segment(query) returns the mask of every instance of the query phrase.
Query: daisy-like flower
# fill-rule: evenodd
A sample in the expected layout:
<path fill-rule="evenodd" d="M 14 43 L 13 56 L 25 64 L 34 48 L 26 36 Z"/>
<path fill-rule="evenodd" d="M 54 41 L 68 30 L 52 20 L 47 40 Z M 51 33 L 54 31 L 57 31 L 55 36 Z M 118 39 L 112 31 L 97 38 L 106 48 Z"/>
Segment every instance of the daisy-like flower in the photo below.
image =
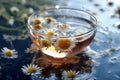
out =
<path fill-rule="evenodd" d="M 28 19 L 28 15 L 25 13 L 24 14 L 23 13 L 21 17 L 23 20 L 27 20 Z"/>
<path fill-rule="evenodd" d="M 69 27 L 68 24 L 62 24 L 60 27 L 61 30 L 64 30 L 68 28 Z"/>
<path fill-rule="evenodd" d="M 35 18 L 37 19 L 34 19 L 34 24 L 36 25 L 37 24 L 41 24 L 41 20 L 39 18 Z"/>
<path fill-rule="evenodd" d="M 48 9 L 48 6 L 44 5 L 40 7 L 42 8 L 40 9 L 44 10 Z"/>
<path fill-rule="evenodd" d="M 24 66 L 20 69 L 22 70 L 24 74 L 28 75 L 41 74 L 41 70 L 39 66 L 38 68 L 38 66 L 33 64 L 28 64 L 30 65 Z"/>
<path fill-rule="evenodd" d="M 17 38 L 17 39 L 22 40 L 24 40 L 28 38 L 29 36 L 26 34 L 20 34 Z"/>
<path fill-rule="evenodd" d="M 33 26 L 35 30 L 38 30 L 42 28 L 43 26 L 40 24 L 36 24 Z"/>
<path fill-rule="evenodd" d="M 55 19 L 51 17 L 46 17 L 44 20 L 46 25 L 49 27 L 52 27 L 56 25 L 53 25 L 57 22 L 56 19 Z"/>
<path fill-rule="evenodd" d="M 35 11 L 34 10 L 33 8 L 28 8 L 28 13 L 31 14 Z"/>
<path fill-rule="evenodd" d="M 46 20 L 47 23 L 49 23 L 53 21 L 53 18 L 51 17 L 47 17 Z"/>
<path fill-rule="evenodd" d="M 65 80 L 72 80 L 78 77 L 79 73 L 79 72 L 74 71 L 70 70 L 71 71 L 63 71 L 62 75 L 62 79 Z"/>
<path fill-rule="evenodd" d="M 8 58 L 12 58 L 10 59 L 17 58 L 18 56 L 17 52 L 18 53 L 14 48 L 13 50 L 9 49 L 6 47 L 3 48 L 1 53 L 3 57 Z"/>
<path fill-rule="evenodd" d="M 71 40 L 73 39 L 67 38 L 59 38 L 55 44 L 57 50 L 64 51 L 71 51 L 71 49 L 75 47 L 75 43 Z"/>
<path fill-rule="evenodd" d="M 51 45 L 51 43 L 49 39 L 44 39 L 40 40 L 40 43 L 42 47 L 50 47 Z"/>
<path fill-rule="evenodd" d="M 38 51 L 38 49 L 33 43 L 30 47 L 25 50 L 25 53 L 34 53 Z"/>
<path fill-rule="evenodd" d="M 4 34 L 3 37 L 6 41 L 12 41 L 16 39 L 17 38 L 13 35 L 8 35 Z"/>
<path fill-rule="evenodd" d="M 10 8 L 10 11 L 14 13 L 15 13 L 19 12 L 19 8 L 15 6 L 14 6 Z"/>
<path fill-rule="evenodd" d="M 34 26 L 34 25 L 39 24 L 41 24 L 43 20 L 42 18 L 33 18 L 30 20 L 30 24 Z"/>
<path fill-rule="evenodd" d="M 52 30 L 47 30 L 47 34 L 46 32 L 48 38 L 52 38 L 54 35 L 54 31 Z"/>
<path fill-rule="evenodd" d="M 8 23 L 11 25 L 13 25 L 15 20 L 12 18 L 8 20 Z"/>

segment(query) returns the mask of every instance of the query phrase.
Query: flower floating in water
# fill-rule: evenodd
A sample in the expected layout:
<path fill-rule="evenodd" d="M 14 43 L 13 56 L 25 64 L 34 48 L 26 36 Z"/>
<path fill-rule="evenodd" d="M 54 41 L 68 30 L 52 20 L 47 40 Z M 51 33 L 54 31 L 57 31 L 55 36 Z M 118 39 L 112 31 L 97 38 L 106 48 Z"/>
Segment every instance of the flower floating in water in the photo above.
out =
<path fill-rule="evenodd" d="M 52 30 L 48 30 L 47 33 L 47 37 L 49 38 L 53 37 L 54 33 L 54 31 Z"/>
<path fill-rule="evenodd" d="M 49 23 L 54 20 L 53 19 L 52 17 L 47 17 L 46 20 L 47 23 Z"/>
<path fill-rule="evenodd" d="M 41 74 L 41 70 L 40 67 L 36 66 L 38 65 L 31 64 L 30 65 L 24 66 L 21 68 L 24 74 L 28 75 Z"/>
<path fill-rule="evenodd" d="M 40 24 L 36 24 L 35 26 L 34 24 L 34 29 L 37 30 L 41 29 L 43 26 Z"/>
<path fill-rule="evenodd" d="M 35 19 L 34 22 L 35 26 L 37 24 L 41 24 L 41 20 L 39 19 Z"/>
<path fill-rule="evenodd" d="M 60 27 L 61 30 L 64 30 L 68 28 L 69 27 L 68 24 L 62 24 Z"/>
<path fill-rule="evenodd" d="M 42 47 L 50 47 L 51 45 L 51 43 L 49 39 L 44 39 L 40 40 L 40 43 Z"/>
<path fill-rule="evenodd" d="M 16 39 L 17 38 L 13 35 L 8 35 L 4 34 L 3 37 L 6 41 L 12 41 Z"/>
<path fill-rule="evenodd" d="M 77 78 L 79 74 L 79 72 L 76 72 L 71 70 L 69 71 L 63 71 L 62 75 L 62 79 L 65 80 L 69 80 Z"/>
<path fill-rule="evenodd" d="M 75 47 L 75 43 L 71 40 L 73 39 L 67 38 L 59 38 L 56 43 L 55 46 L 57 47 L 55 48 L 61 51 L 71 51 L 71 49 Z"/>
<path fill-rule="evenodd" d="M 5 47 L 3 48 L 1 53 L 3 57 L 8 58 L 17 58 L 18 57 L 17 53 L 19 53 L 14 49 L 12 50 Z"/>

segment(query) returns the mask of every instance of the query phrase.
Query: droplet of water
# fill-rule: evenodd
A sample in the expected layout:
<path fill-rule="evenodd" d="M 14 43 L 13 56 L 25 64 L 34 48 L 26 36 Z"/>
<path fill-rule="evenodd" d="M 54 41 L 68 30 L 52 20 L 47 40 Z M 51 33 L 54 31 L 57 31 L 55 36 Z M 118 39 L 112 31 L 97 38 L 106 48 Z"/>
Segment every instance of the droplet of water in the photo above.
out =
<path fill-rule="evenodd" d="M 113 57 L 109 59 L 108 62 L 113 64 L 117 62 L 118 58 L 117 57 Z"/>

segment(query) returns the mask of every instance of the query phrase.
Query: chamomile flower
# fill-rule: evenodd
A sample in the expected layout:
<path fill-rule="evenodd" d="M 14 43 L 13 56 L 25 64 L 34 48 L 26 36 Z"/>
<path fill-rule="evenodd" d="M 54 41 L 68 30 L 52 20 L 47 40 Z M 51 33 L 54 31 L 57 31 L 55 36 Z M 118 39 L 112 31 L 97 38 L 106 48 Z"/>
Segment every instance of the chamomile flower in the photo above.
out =
<path fill-rule="evenodd" d="M 41 70 L 39 66 L 38 68 L 38 66 L 33 64 L 28 64 L 30 65 L 24 66 L 20 69 L 22 70 L 24 74 L 28 75 L 41 74 Z"/>
<path fill-rule="evenodd" d="M 12 13 L 16 13 L 19 12 L 19 8 L 15 6 L 14 6 L 10 8 L 10 10 Z"/>
<path fill-rule="evenodd" d="M 24 40 L 28 38 L 29 36 L 26 34 L 20 34 L 17 38 L 17 39 L 22 40 Z"/>
<path fill-rule="evenodd" d="M 3 48 L 1 53 L 3 57 L 8 58 L 12 58 L 10 59 L 17 58 L 18 56 L 17 52 L 18 53 L 14 48 L 13 50 L 9 49 L 6 47 Z"/>
<path fill-rule="evenodd" d="M 44 39 L 40 40 L 40 43 L 42 47 L 50 47 L 51 45 L 51 41 L 48 39 Z"/>
<path fill-rule="evenodd" d="M 30 20 L 30 24 L 34 26 L 34 25 L 39 24 L 40 24 L 44 21 L 43 20 L 42 18 L 33 18 Z"/>
<path fill-rule="evenodd" d="M 49 23 L 53 21 L 53 18 L 51 17 L 47 17 L 46 20 L 47 23 Z"/>
<path fill-rule="evenodd" d="M 47 34 L 46 32 L 48 38 L 52 38 L 54 35 L 54 31 L 52 30 L 47 30 Z"/>
<path fill-rule="evenodd" d="M 34 19 L 34 24 L 36 25 L 37 24 L 41 24 L 41 20 L 39 18 L 35 18 L 37 19 Z"/>
<path fill-rule="evenodd" d="M 16 39 L 17 38 L 13 35 L 8 35 L 4 34 L 3 37 L 6 41 L 12 41 Z"/>
<path fill-rule="evenodd" d="M 34 10 L 33 8 L 28 8 L 28 13 L 31 14 L 35 11 Z"/>
<path fill-rule="evenodd" d="M 75 43 L 71 40 L 73 39 L 67 38 L 60 38 L 56 41 L 55 45 L 57 50 L 64 51 L 71 51 L 71 49 L 75 47 Z"/>
<path fill-rule="evenodd" d="M 56 19 L 55 19 L 51 17 L 46 17 L 44 20 L 44 25 L 48 26 L 46 27 L 51 27 L 55 26 L 56 21 L 57 23 Z"/>
<path fill-rule="evenodd" d="M 36 47 L 34 44 L 31 44 L 31 46 L 25 50 L 25 53 L 34 53 L 38 51 L 37 45 Z"/>
<path fill-rule="evenodd" d="M 21 17 L 23 20 L 27 20 L 28 19 L 28 15 L 25 13 L 24 14 L 23 13 Z"/>
<path fill-rule="evenodd" d="M 42 28 L 43 26 L 40 24 L 36 24 L 33 26 L 35 30 L 38 30 Z"/>
<path fill-rule="evenodd" d="M 70 70 L 71 71 L 63 71 L 62 75 L 62 79 L 65 80 L 72 80 L 78 77 L 79 73 L 79 72 L 74 71 Z"/>
<path fill-rule="evenodd" d="M 69 27 L 67 23 L 66 25 L 65 23 L 61 25 L 60 28 L 62 30 L 64 30 L 68 28 Z"/>
<path fill-rule="evenodd" d="M 44 5 L 40 7 L 42 8 L 40 9 L 44 10 L 48 9 L 48 6 Z"/>
<path fill-rule="evenodd" d="M 11 25 L 13 25 L 15 21 L 13 18 L 12 18 L 8 20 L 8 23 Z"/>

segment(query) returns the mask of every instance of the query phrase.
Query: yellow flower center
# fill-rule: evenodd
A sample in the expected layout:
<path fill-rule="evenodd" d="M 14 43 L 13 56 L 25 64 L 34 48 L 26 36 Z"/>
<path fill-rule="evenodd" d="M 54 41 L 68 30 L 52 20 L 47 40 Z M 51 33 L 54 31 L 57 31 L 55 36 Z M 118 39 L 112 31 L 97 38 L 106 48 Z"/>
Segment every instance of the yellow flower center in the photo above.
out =
<path fill-rule="evenodd" d="M 68 26 L 67 24 L 63 24 L 61 27 L 62 30 L 66 29 Z"/>
<path fill-rule="evenodd" d="M 64 49 L 69 49 L 71 45 L 71 41 L 68 39 L 60 39 L 58 42 L 58 44 L 59 48 Z"/>
<path fill-rule="evenodd" d="M 53 31 L 48 31 L 47 35 L 49 36 L 47 37 L 51 37 L 55 34 L 54 33 Z"/>
<path fill-rule="evenodd" d="M 51 42 L 47 39 L 45 39 L 41 41 L 42 46 L 47 47 L 51 46 Z"/>
<path fill-rule="evenodd" d="M 7 55 L 5 56 L 11 57 L 13 54 L 13 52 L 9 50 L 8 51 L 7 50 L 5 54 Z"/>
<path fill-rule="evenodd" d="M 39 24 L 38 24 L 34 25 L 35 30 L 36 29 L 39 29 L 43 27 Z"/>
<path fill-rule="evenodd" d="M 27 71 L 29 73 L 35 73 L 36 71 L 36 69 L 32 67 L 29 67 Z"/>
<path fill-rule="evenodd" d="M 76 77 L 76 73 L 71 71 L 67 72 L 67 77 L 70 78 L 75 78 Z"/>
<path fill-rule="evenodd" d="M 35 19 L 34 24 L 40 24 L 42 22 L 38 19 Z"/>
<path fill-rule="evenodd" d="M 49 17 L 46 19 L 49 24 L 52 20 L 52 19 L 53 18 Z"/>
<path fill-rule="evenodd" d="M 20 38 L 25 38 L 25 36 L 26 35 L 22 34 L 21 33 Z"/>

